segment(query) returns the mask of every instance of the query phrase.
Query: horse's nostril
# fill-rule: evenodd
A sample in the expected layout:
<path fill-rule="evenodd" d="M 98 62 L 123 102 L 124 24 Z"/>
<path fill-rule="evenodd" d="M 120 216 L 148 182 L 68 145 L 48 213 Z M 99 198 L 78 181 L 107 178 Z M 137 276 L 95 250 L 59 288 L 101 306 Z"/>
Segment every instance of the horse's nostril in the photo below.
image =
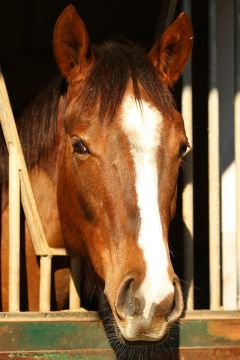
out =
<path fill-rule="evenodd" d="M 169 323 L 173 323 L 179 319 L 183 311 L 184 304 L 183 303 L 183 299 L 181 287 L 179 279 L 176 277 L 175 276 L 174 283 L 174 300 L 173 307 L 171 312 L 167 318 L 167 320 Z"/>
<path fill-rule="evenodd" d="M 129 278 L 124 280 L 120 286 L 119 292 L 117 298 L 116 309 L 118 316 L 122 319 L 123 319 L 127 316 L 133 316 L 135 312 L 135 296 L 134 285 L 135 281 L 134 278 Z"/>

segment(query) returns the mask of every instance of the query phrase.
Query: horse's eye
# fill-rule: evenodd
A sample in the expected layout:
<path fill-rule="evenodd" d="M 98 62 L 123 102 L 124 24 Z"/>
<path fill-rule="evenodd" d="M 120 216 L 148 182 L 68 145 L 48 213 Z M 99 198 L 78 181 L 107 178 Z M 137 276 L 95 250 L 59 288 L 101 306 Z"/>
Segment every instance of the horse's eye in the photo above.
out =
<path fill-rule="evenodd" d="M 181 143 L 180 147 L 179 148 L 179 155 L 180 157 L 184 155 L 186 152 L 189 146 L 187 143 Z"/>
<path fill-rule="evenodd" d="M 76 137 L 75 136 L 72 140 L 72 143 L 73 151 L 78 154 L 82 154 L 84 155 L 89 154 L 89 151 L 87 147 L 80 138 Z"/>

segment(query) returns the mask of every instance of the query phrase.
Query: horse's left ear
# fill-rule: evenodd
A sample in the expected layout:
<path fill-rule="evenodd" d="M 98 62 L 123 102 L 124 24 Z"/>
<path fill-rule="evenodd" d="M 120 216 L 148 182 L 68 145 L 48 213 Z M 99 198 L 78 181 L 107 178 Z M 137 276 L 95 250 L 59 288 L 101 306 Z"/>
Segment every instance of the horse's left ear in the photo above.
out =
<path fill-rule="evenodd" d="M 193 38 L 193 31 L 191 23 L 189 19 L 185 13 L 181 13 L 173 23 L 167 28 L 162 37 L 153 47 L 150 52 L 149 55 L 150 60 L 153 64 L 158 70 L 164 82 L 169 86 L 173 86 L 181 74 L 190 54 L 192 48 Z"/>
<path fill-rule="evenodd" d="M 58 65 L 64 77 L 68 78 L 70 74 L 75 66 L 79 65 L 83 67 L 89 62 L 91 57 L 91 53 L 88 34 L 84 24 L 73 5 L 68 5 L 59 16 L 55 25 L 53 37 L 53 42 L 54 54 Z"/>

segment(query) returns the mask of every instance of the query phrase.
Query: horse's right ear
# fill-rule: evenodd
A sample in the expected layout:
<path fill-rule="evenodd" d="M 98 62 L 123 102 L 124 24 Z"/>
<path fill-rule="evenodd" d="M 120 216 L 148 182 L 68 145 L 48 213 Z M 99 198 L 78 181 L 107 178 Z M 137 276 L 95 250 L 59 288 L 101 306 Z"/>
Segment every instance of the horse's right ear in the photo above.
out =
<path fill-rule="evenodd" d="M 168 87 L 172 87 L 179 77 L 182 72 L 185 65 L 191 52 L 192 47 L 193 43 L 193 31 L 191 23 L 189 19 L 185 13 L 181 13 L 178 17 L 165 31 L 161 39 L 154 45 L 149 54 L 149 58 L 152 63 L 158 70 L 162 79 Z"/>
<path fill-rule="evenodd" d="M 81 68 L 87 65 L 90 60 L 90 47 L 88 34 L 84 24 L 73 5 L 68 5 L 63 11 L 60 16 L 59 16 L 55 25 L 53 37 L 53 46 L 55 58 L 63 76 L 68 78 L 72 71 L 74 67 L 80 65 Z"/>

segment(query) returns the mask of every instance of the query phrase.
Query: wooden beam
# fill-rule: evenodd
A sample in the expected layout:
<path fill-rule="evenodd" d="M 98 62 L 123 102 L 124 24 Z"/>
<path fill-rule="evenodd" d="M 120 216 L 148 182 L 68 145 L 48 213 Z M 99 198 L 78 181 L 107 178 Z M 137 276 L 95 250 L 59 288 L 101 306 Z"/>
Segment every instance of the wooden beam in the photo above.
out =
<path fill-rule="evenodd" d="M 20 172 L 21 186 L 21 195 L 22 203 L 31 236 L 31 237 L 36 255 L 66 255 L 66 249 L 58 249 L 50 248 L 47 243 L 37 208 L 30 182 L 26 165 L 22 149 L 18 135 L 6 87 L 3 75 L 0 68 L 0 121 L 3 131 L 4 137 L 9 151 L 9 144 L 14 144 L 18 164 L 18 168 Z"/>
<path fill-rule="evenodd" d="M 240 310 L 240 185 L 240 141 L 239 137 L 240 131 L 240 0 L 235 0 L 235 87 L 234 110 L 234 121 L 235 127 L 234 131 L 235 137 L 235 152 L 236 174 L 236 222 L 237 244 L 237 250 L 236 254 L 237 258 L 237 305 Z"/>
<path fill-rule="evenodd" d="M 209 180 L 209 252 L 210 274 L 210 309 L 219 309 L 221 303 L 220 299 L 221 295 L 220 276 L 220 199 L 219 148 L 219 98 L 217 72 L 217 61 L 218 57 L 217 52 L 217 16 L 218 12 L 217 5 L 217 0 L 210 0 L 209 3 L 209 87 L 208 110 L 208 134 L 209 154 L 208 158 Z"/>
<path fill-rule="evenodd" d="M 111 348 L 104 331 L 102 323 L 96 313 L 92 312 L 85 313 L 81 312 L 75 312 L 61 313 L 56 313 L 42 314 L 36 313 L 24 314 L 20 314 L 5 316 L 0 316 L 0 353 L 23 353 L 30 352 L 38 354 L 56 351 L 63 354 L 69 353 L 82 355 L 86 350 L 99 352 L 112 349 Z M 214 352 L 210 352 L 217 349 L 219 350 L 214 353 L 219 355 L 218 359 L 224 359 L 221 354 L 233 354 L 233 349 L 235 349 L 235 354 L 240 354 L 240 329 L 239 325 L 240 317 L 239 313 L 235 311 L 235 317 L 229 318 L 226 311 L 224 319 L 213 318 L 209 319 L 200 317 L 193 319 L 184 318 L 170 331 L 169 340 L 164 345 L 165 357 L 163 353 L 162 359 L 166 360 L 166 354 L 176 351 L 181 354 L 186 349 L 190 352 L 198 351 L 198 356 L 203 355 L 197 359 L 205 359 L 205 354 L 209 354 L 213 356 Z"/>
<path fill-rule="evenodd" d="M 51 280 L 52 260 L 52 256 L 40 256 L 40 282 L 39 303 L 39 310 L 43 312 L 47 312 L 50 311 L 51 297 Z"/>
<path fill-rule="evenodd" d="M 9 291 L 8 293 L 9 297 L 8 302 L 9 312 L 15 312 L 20 310 L 20 184 L 18 164 L 18 159 L 16 151 L 14 144 L 10 143 L 8 144 L 9 152 Z"/>
<path fill-rule="evenodd" d="M 69 298 L 69 309 L 72 310 L 76 310 L 80 309 L 81 306 L 80 293 L 81 270 L 81 266 L 80 257 L 70 257 L 70 277 Z"/>
<path fill-rule="evenodd" d="M 190 310 L 194 308 L 194 239 L 194 210 L 193 187 L 193 155 L 191 150 L 185 155 L 183 170 L 183 183 L 182 206 L 182 213 L 184 228 L 183 232 L 184 250 L 184 280 L 186 288 L 186 294 L 187 298 L 186 303 L 187 310 Z M 193 141 L 193 127 L 192 98 L 192 77 L 191 75 L 192 71 L 191 60 L 189 60 L 182 77 L 182 114 L 189 143 L 192 148 L 194 148 Z M 191 19 L 191 5 L 189 0 L 183 0 L 183 9 Z"/>

